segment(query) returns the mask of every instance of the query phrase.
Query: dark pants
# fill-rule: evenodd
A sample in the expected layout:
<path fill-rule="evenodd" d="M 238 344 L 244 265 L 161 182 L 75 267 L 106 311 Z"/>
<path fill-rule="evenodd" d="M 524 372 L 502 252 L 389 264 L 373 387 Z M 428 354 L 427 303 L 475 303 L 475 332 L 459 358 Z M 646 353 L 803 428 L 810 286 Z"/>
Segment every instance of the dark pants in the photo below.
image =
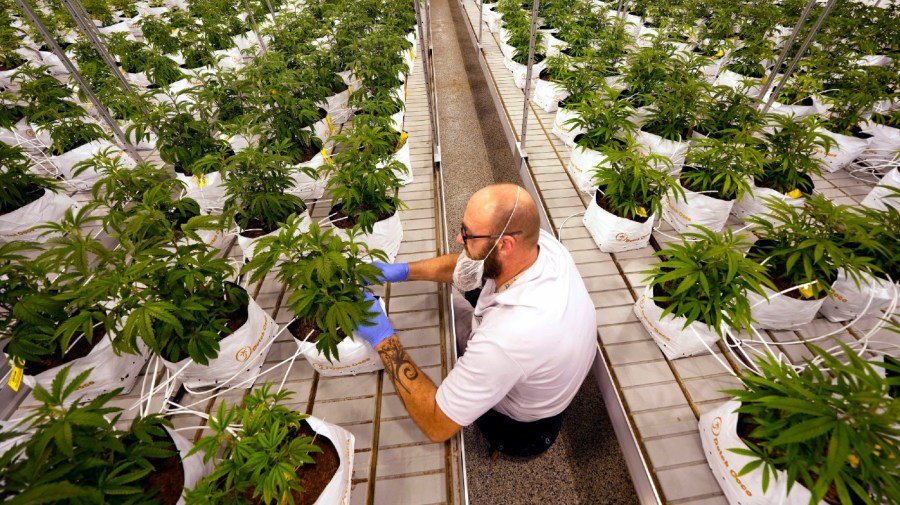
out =
<path fill-rule="evenodd" d="M 489 453 L 499 452 L 509 456 L 518 457 L 533 457 L 545 452 L 555 441 L 560 431 L 565 411 L 555 416 L 531 422 L 523 422 L 515 420 L 501 413 L 491 409 L 476 420 L 476 424 L 489 442 Z"/>

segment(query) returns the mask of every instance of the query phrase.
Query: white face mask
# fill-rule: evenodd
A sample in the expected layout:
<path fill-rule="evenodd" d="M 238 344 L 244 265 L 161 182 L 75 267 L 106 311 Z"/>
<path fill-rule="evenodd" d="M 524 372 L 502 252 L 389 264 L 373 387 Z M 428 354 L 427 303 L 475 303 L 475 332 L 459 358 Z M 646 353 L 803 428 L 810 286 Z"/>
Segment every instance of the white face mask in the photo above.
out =
<path fill-rule="evenodd" d="M 499 236 L 488 252 L 482 259 L 478 260 L 471 259 L 468 255 L 464 247 L 458 258 L 453 274 L 453 284 L 464 293 L 482 287 L 483 281 L 484 264 L 485 260 L 493 251 L 499 241 Z M 499 235 L 504 235 L 517 207 L 519 196 L 519 189 L 517 189 L 516 198 L 513 209 L 503 229 Z"/>

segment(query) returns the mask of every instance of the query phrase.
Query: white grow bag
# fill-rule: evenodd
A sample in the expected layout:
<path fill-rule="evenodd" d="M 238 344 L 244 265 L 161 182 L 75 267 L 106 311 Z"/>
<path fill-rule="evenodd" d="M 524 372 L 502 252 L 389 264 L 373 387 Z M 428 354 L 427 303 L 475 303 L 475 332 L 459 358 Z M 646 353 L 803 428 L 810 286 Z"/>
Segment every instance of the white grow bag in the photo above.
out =
<path fill-rule="evenodd" d="M 763 493 L 762 483 L 763 471 L 760 467 L 742 476 L 737 475 L 747 463 L 755 460 L 751 457 L 737 454 L 729 450 L 733 448 L 750 450 L 737 434 L 738 414 L 734 412 L 741 404 L 735 400 L 729 400 L 720 406 L 701 415 L 699 425 L 701 442 L 709 465 L 728 502 L 735 505 L 808 505 L 812 494 L 798 482 L 793 485 L 789 494 L 787 490 L 787 477 L 783 471 L 778 471 L 769 483 L 767 492 Z"/>
<path fill-rule="evenodd" d="M 49 235 L 41 235 L 44 231 L 38 227 L 44 223 L 61 221 L 68 209 L 72 208 L 73 212 L 79 208 L 75 201 L 67 195 L 45 190 L 44 195 L 32 202 L 18 209 L 0 216 L 0 243 L 18 240 L 44 242 L 48 239 Z"/>
<path fill-rule="evenodd" d="M 219 353 L 217 358 L 209 360 L 209 366 L 197 364 L 188 357 L 176 363 L 160 358 L 164 366 L 173 373 L 180 372 L 178 376 L 187 387 L 192 388 L 240 383 L 241 388 L 250 388 L 254 384 L 252 378 L 258 375 L 270 348 L 270 340 L 274 339 L 278 331 L 278 324 L 250 297 L 247 308 L 248 318 L 246 323 L 231 334 L 219 341 Z"/>
<path fill-rule="evenodd" d="M 607 158 L 602 152 L 576 145 L 574 146 L 570 158 L 570 162 L 567 168 L 580 190 L 585 193 L 593 194 L 596 189 L 596 185 L 592 180 L 594 172 L 597 167 L 606 165 Z"/>
<path fill-rule="evenodd" d="M 635 135 L 635 140 L 638 147 L 638 151 L 644 154 L 655 154 L 666 157 L 673 163 L 669 173 L 672 174 L 678 173 L 682 169 L 690 143 L 687 141 L 673 141 L 665 139 L 658 135 L 643 130 L 639 130 Z M 655 168 L 660 169 L 669 168 L 664 165 L 658 164 Z"/>
<path fill-rule="evenodd" d="M 251 261 L 254 256 L 257 242 L 264 237 L 275 236 L 281 232 L 281 227 L 269 233 L 255 238 L 247 237 L 240 234 L 237 235 L 237 242 L 243 253 L 244 262 L 247 263 Z M 305 211 L 298 216 L 301 220 L 300 226 L 297 232 L 304 233 L 308 232 L 311 223 L 308 211 Z"/>
<path fill-rule="evenodd" d="M 758 96 L 762 88 L 761 79 L 747 77 L 729 70 L 722 70 L 719 74 L 713 84 L 727 86 L 736 90 L 747 96 L 755 97 Z"/>
<path fill-rule="evenodd" d="M 353 111 L 349 105 L 350 92 L 348 87 L 348 89 L 330 96 L 326 100 L 325 109 L 331 117 L 333 124 L 343 124 L 353 117 Z"/>
<path fill-rule="evenodd" d="M 389 264 L 393 262 L 399 250 L 403 237 L 403 230 L 399 212 L 395 212 L 391 217 L 376 222 L 371 233 L 357 235 L 356 240 L 364 243 L 367 249 L 380 249 L 387 255 Z M 343 239 L 347 240 L 347 234 L 346 230 L 335 227 L 335 233 L 339 234 Z"/>
<path fill-rule="evenodd" d="M 329 360 L 317 350 L 314 342 L 295 339 L 299 350 L 314 369 L 322 375 L 327 377 L 354 375 L 382 370 L 383 363 L 379 355 L 366 340 L 354 333 L 353 338 L 344 338 L 337 346 L 339 359 Z M 384 302 L 379 297 L 378 301 L 384 311 Z"/>
<path fill-rule="evenodd" d="M 321 168 L 325 163 L 324 155 L 320 152 L 307 162 L 296 165 L 296 170 L 290 175 L 294 181 L 294 188 L 289 192 L 296 195 L 305 201 L 319 199 L 324 195 L 327 186 L 328 180 L 327 174 L 324 174 Z M 310 176 L 299 169 L 301 167 L 309 167 L 314 169 L 319 176 L 315 179 Z"/>
<path fill-rule="evenodd" d="M 762 216 L 771 213 L 764 198 L 776 198 L 784 201 L 795 207 L 800 207 L 806 199 L 802 196 L 798 198 L 793 198 L 769 188 L 759 187 L 751 180 L 751 192 L 744 194 L 743 198 L 739 201 L 734 202 L 732 209 L 733 214 L 740 219 L 744 220 L 748 217 L 753 216 Z"/>
<path fill-rule="evenodd" d="M 518 63 L 512 60 L 509 60 L 509 65 L 512 71 L 515 85 L 520 89 L 524 89 L 525 87 L 527 74 L 527 66 Z M 531 79 L 532 83 L 532 87 L 534 87 L 536 81 L 539 81 L 540 72 L 546 68 L 546 59 L 538 63 L 533 64 L 532 69 L 532 75 Z"/>
<path fill-rule="evenodd" d="M 39 384 L 49 391 L 53 381 L 63 368 L 70 366 L 69 377 L 73 377 L 89 369 L 93 369 L 85 383 L 80 386 L 75 396 L 70 398 L 69 403 L 80 397 L 85 401 L 89 401 L 104 393 L 111 391 L 120 387 L 124 388 L 122 394 L 127 394 L 132 390 L 140 372 L 147 360 L 147 348 L 141 343 L 138 347 L 138 354 L 124 354 L 118 355 L 114 352 L 110 339 L 104 336 L 100 340 L 87 355 L 64 364 L 44 371 L 36 375 L 23 375 L 22 383 L 33 389 Z"/>
<path fill-rule="evenodd" d="M 193 489 L 201 479 L 209 475 L 213 470 L 213 466 L 212 462 L 204 463 L 204 457 L 202 451 L 189 456 L 187 455 L 193 447 L 193 444 L 177 432 L 172 429 L 166 427 L 165 430 L 171 438 L 178 452 L 181 459 L 184 475 L 184 490 Z M 185 505 L 184 491 L 178 500 L 177 505 Z"/>
<path fill-rule="evenodd" d="M 205 212 L 212 212 L 222 208 L 225 195 L 225 188 L 222 181 L 222 175 L 218 172 L 212 172 L 208 174 L 190 176 L 180 173 L 176 173 L 176 178 L 184 182 L 186 189 L 184 196 L 195 200 Z"/>
<path fill-rule="evenodd" d="M 50 156 L 49 161 L 63 177 L 80 190 L 88 190 L 103 176 L 88 167 L 76 176 L 73 169 L 76 164 L 91 159 L 103 151 L 107 151 L 110 158 L 117 158 L 123 167 L 130 168 L 136 167 L 136 162 L 116 145 L 106 140 L 97 140 L 83 145 L 57 156 Z"/>
<path fill-rule="evenodd" d="M 713 346 L 719 338 L 716 332 L 703 323 L 695 321 L 685 328 L 686 317 L 676 317 L 670 314 L 662 317 L 663 309 L 652 300 L 652 289 L 648 286 L 634 304 L 633 310 L 638 319 L 657 344 L 668 360 L 675 359 L 708 352 L 709 346 Z"/>
<path fill-rule="evenodd" d="M 531 101 L 548 113 L 558 110 L 558 102 L 566 98 L 570 95 L 563 86 L 555 82 L 538 79 L 534 84 Z"/>
<path fill-rule="evenodd" d="M 838 322 L 851 320 L 864 313 L 869 314 L 878 314 L 891 303 L 897 293 L 897 285 L 885 279 L 879 278 L 867 273 L 862 273 L 859 286 L 841 270 L 831 288 L 830 297 L 826 299 L 819 312 L 830 321 Z M 868 310 L 865 309 L 868 303 Z"/>
<path fill-rule="evenodd" d="M 613 215 L 602 208 L 596 203 L 596 191 L 585 213 L 583 223 L 602 252 L 620 252 L 642 248 L 648 245 L 656 215 L 652 213 L 645 222 L 641 223 Z"/>
<path fill-rule="evenodd" d="M 683 188 L 684 194 L 684 199 L 676 199 L 673 191 L 667 193 L 664 200 L 662 219 L 668 223 L 679 233 L 690 230 L 691 226 L 703 226 L 715 232 L 722 230 L 728 218 L 735 203 L 735 200 L 723 200 Z"/>
<path fill-rule="evenodd" d="M 831 132 L 820 128 L 816 131 L 831 138 L 836 142 L 827 153 L 822 147 L 817 148 L 812 158 L 822 160 L 824 170 L 828 172 L 835 172 L 847 166 L 868 148 L 868 141 L 855 137 Z"/>
<path fill-rule="evenodd" d="M 884 176 L 880 182 L 871 190 L 861 203 L 863 206 L 874 209 L 884 211 L 888 205 L 900 210 L 900 196 L 891 196 L 893 191 L 889 188 L 895 188 L 900 191 L 900 173 L 896 167 Z"/>
<path fill-rule="evenodd" d="M 33 151 L 45 147 L 46 143 L 36 141 L 33 128 L 28 123 L 24 117 L 10 128 L 0 128 L 0 142 L 13 146 L 21 146 L 26 149 Z M 49 139 L 49 134 L 47 134 L 47 139 Z"/>
<path fill-rule="evenodd" d="M 331 441 L 339 456 L 340 463 L 334 475 L 313 505 L 320 505 L 345 504 L 350 503 L 351 485 L 353 470 L 355 439 L 354 435 L 347 430 L 336 425 L 314 417 L 308 417 L 306 421 L 312 430 Z"/>
<path fill-rule="evenodd" d="M 396 152 L 391 156 L 398 161 L 405 167 L 405 171 L 399 170 L 395 170 L 395 174 L 400 180 L 401 187 L 412 183 L 414 181 L 414 177 L 411 165 L 410 144 L 408 141 Z M 384 164 L 379 162 L 377 166 L 380 168 Z"/>
<path fill-rule="evenodd" d="M 775 292 L 763 285 L 764 297 L 753 292 L 747 292 L 747 300 L 751 308 L 751 316 L 756 322 L 753 326 L 758 329 L 791 330 L 799 328 L 813 320 L 825 301 L 827 297 L 816 300 L 803 300 L 784 295 L 775 296 Z"/>
<path fill-rule="evenodd" d="M 900 129 L 878 124 L 870 121 L 861 124 L 861 131 L 873 135 L 868 140 L 868 144 L 865 150 L 859 154 L 858 159 L 870 165 L 884 169 L 891 164 L 900 164 Z"/>
<path fill-rule="evenodd" d="M 558 108 L 552 129 L 552 133 L 562 140 L 568 147 L 574 147 L 575 143 L 574 140 L 577 135 L 587 132 L 583 127 L 578 127 L 573 125 L 565 124 L 569 120 L 580 117 L 580 113 L 564 108 Z"/>

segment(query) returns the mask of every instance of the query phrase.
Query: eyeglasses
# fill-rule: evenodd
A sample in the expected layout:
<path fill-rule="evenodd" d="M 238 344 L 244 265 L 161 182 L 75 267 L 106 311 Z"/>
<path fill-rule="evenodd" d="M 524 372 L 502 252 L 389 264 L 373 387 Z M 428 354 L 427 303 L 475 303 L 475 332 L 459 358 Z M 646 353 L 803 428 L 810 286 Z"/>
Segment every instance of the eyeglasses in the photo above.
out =
<path fill-rule="evenodd" d="M 469 239 L 474 239 L 497 238 L 504 236 L 512 236 L 519 235 L 523 233 L 522 231 L 517 231 L 507 232 L 499 234 L 483 235 L 471 235 L 467 234 L 464 224 L 461 224 L 460 230 L 460 234 L 463 241 L 466 246 Z"/>

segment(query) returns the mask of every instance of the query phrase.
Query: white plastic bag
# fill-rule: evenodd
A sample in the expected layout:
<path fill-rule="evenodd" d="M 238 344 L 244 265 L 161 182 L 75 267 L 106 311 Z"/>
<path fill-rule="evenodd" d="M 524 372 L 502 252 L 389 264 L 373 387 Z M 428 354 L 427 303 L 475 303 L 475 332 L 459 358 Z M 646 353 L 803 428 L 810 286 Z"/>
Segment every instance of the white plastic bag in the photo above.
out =
<path fill-rule="evenodd" d="M 799 328 L 813 320 L 825 301 L 826 297 L 816 300 L 810 300 L 796 299 L 786 295 L 775 296 L 775 292 L 764 286 L 763 290 L 766 296 L 764 297 L 753 292 L 747 291 L 747 300 L 751 308 L 751 316 L 755 320 L 754 327 L 758 329 L 791 330 Z"/>
<path fill-rule="evenodd" d="M 748 217 L 757 215 L 761 216 L 771 213 L 767 205 L 766 198 L 776 198 L 784 201 L 795 207 L 799 207 L 803 205 L 804 197 L 793 198 L 772 189 L 756 186 L 751 179 L 752 191 L 743 195 L 743 198 L 739 201 L 734 202 L 732 209 L 732 213 L 740 219 L 744 220 Z"/>
<path fill-rule="evenodd" d="M 305 201 L 313 200 L 321 198 L 324 194 L 328 183 L 328 175 L 322 172 L 321 168 L 325 163 L 324 155 L 320 152 L 307 162 L 299 164 L 291 176 L 294 181 L 294 187 L 290 192 L 298 196 Z M 309 167 L 314 169 L 319 175 L 315 179 L 298 168 L 300 167 Z"/>
<path fill-rule="evenodd" d="M 556 82 L 538 79 L 534 84 L 531 100 L 535 104 L 540 107 L 546 112 L 555 112 L 558 108 L 558 102 L 566 98 L 569 94 L 564 87 Z"/>
<path fill-rule="evenodd" d="M 87 355 L 83 357 L 44 371 L 36 375 L 24 375 L 22 382 L 33 390 L 38 384 L 50 391 L 53 381 L 61 370 L 67 366 L 71 366 L 68 377 L 73 377 L 89 369 L 93 369 L 87 380 L 69 400 L 74 401 L 81 396 L 86 402 L 102 394 L 123 387 L 123 394 L 128 394 L 132 389 L 140 372 L 147 360 L 147 350 L 143 343 L 139 345 L 138 354 L 125 354 L 117 355 L 114 351 L 109 338 L 102 337 Z"/>
<path fill-rule="evenodd" d="M 634 304 L 633 310 L 638 319 L 657 344 L 668 360 L 705 353 L 719 338 L 716 332 L 703 323 L 695 321 L 684 329 L 685 317 L 675 317 L 670 314 L 661 319 L 663 309 L 652 300 L 652 289 L 648 286 Z"/>
<path fill-rule="evenodd" d="M 34 130 L 24 117 L 9 129 L 0 129 L 0 142 L 13 146 L 20 146 L 30 151 L 37 151 L 47 146 L 50 140 L 49 133 L 45 133 L 46 137 L 40 140 L 36 139 Z"/>
<path fill-rule="evenodd" d="M 896 281 L 892 282 L 863 272 L 859 287 L 843 270 L 838 273 L 837 278 L 831 289 L 830 297 L 826 299 L 819 312 L 830 321 L 837 322 L 852 320 L 864 312 L 868 314 L 878 314 L 892 302 L 898 292 Z"/>
<path fill-rule="evenodd" d="M 581 116 L 579 113 L 565 108 L 559 108 L 555 117 L 554 124 L 552 128 L 552 133 L 562 140 L 568 147 L 574 147 L 574 140 L 577 135 L 587 132 L 583 127 L 579 127 L 565 123 L 570 120 Z"/>
<path fill-rule="evenodd" d="M 720 85 L 727 86 L 736 90 L 747 96 L 755 97 L 759 95 L 762 87 L 760 79 L 748 77 L 729 70 L 722 70 L 714 82 L 714 85 Z"/>
<path fill-rule="evenodd" d="M 592 180 L 594 172 L 597 167 L 601 167 L 607 165 L 607 158 L 602 152 L 576 145 L 574 146 L 570 158 L 570 162 L 567 168 L 574 179 L 579 189 L 583 192 L 593 194 L 596 189 L 596 185 Z"/>
<path fill-rule="evenodd" d="M 350 93 L 348 89 L 327 98 L 325 109 L 331 117 L 333 124 L 342 124 L 349 120 L 353 115 L 353 111 L 349 105 L 349 101 Z"/>
<path fill-rule="evenodd" d="M 42 224 L 50 222 L 58 222 L 63 218 L 67 210 L 72 208 L 73 212 L 79 208 L 75 201 L 66 195 L 47 190 L 40 198 L 16 210 L 0 215 L 0 243 L 18 240 L 44 242 L 50 237 L 46 235 L 41 236 L 44 230 L 37 228 Z"/>
<path fill-rule="evenodd" d="M 763 470 L 759 467 L 744 475 L 738 475 L 744 466 L 755 459 L 751 457 L 737 454 L 729 450 L 733 448 L 750 450 L 737 434 L 738 414 L 734 412 L 741 404 L 735 400 L 729 400 L 718 407 L 708 411 L 700 416 L 699 425 L 701 442 L 709 465 L 729 504 L 754 505 L 808 505 L 812 494 L 798 482 L 794 483 L 789 495 L 787 491 L 787 477 L 783 471 L 778 471 L 769 483 L 767 492 L 763 492 L 762 486 Z"/>
<path fill-rule="evenodd" d="M 100 174 L 89 168 L 85 169 L 78 176 L 74 175 L 73 167 L 80 162 L 91 159 L 102 151 L 107 151 L 107 157 L 119 159 L 123 167 L 132 168 L 136 166 L 136 162 L 116 145 L 106 140 L 97 140 L 83 145 L 57 156 L 51 156 L 49 160 L 62 176 L 80 190 L 89 190 L 96 181 L 101 178 Z"/>
<path fill-rule="evenodd" d="M 662 219 L 669 223 L 678 233 L 689 231 L 692 226 L 703 226 L 717 232 L 723 228 L 729 216 L 734 205 L 734 200 L 723 200 L 689 190 L 684 188 L 684 198 L 676 199 L 673 191 L 666 194 L 664 201 Z"/>
<path fill-rule="evenodd" d="M 520 89 L 524 89 L 525 87 L 527 75 L 527 65 L 523 65 L 509 59 L 509 65 L 513 74 L 515 85 Z M 534 63 L 532 67 L 532 88 L 535 84 L 535 81 L 538 81 L 540 73 L 546 66 L 546 59 L 538 63 Z"/>
<path fill-rule="evenodd" d="M 278 324 L 250 297 L 247 308 L 248 318 L 245 324 L 231 334 L 219 341 L 219 353 L 217 358 L 209 360 L 209 366 L 197 364 L 188 357 L 176 363 L 160 358 L 165 367 L 173 373 L 179 372 L 179 378 L 187 387 L 192 388 L 241 383 L 240 388 L 250 388 L 253 384 L 253 378 L 258 375 L 270 348 L 270 342 L 278 332 Z"/>
<path fill-rule="evenodd" d="M 213 464 L 211 460 L 208 464 L 203 462 L 204 456 L 202 451 L 189 456 L 187 455 L 193 447 L 193 444 L 173 429 L 165 428 L 166 431 L 171 438 L 180 456 L 184 475 L 184 489 L 186 490 L 194 488 L 200 480 L 212 473 L 213 469 Z M 184 505 L 185 501 L 184 496 L 183 492 L 176 505 Z"/>
<path fill-rule="evenodd" d="M 176 178 L 184 182 L 186 186 L 184 197 L 192 198 L 198 203 L 204 212 L 213 213 L 222 208 L 225 196 L 225 188 L 222 181 L 222 175 L 218 172 L 210 172 L 212 173 L 190 176 L 176 172 Z"/>
<path fill-rule="evenodd" d="M 887 168 L 892 164 L 900 164 L 900 129 L 878 124 L 870 121 L 861 124 L 861 131 L 873 135 L 868 140 L 868 144 L 865 150 L 858 155 L 858 160 L 883 170 Z"/>
<path fill-rule="evenodd" d="M 900 173 L 896 167 L 884 176 L 880 182 L 874 187 L 864 199 L 861 204 L 866 207 L 884 211 L 888 205 L 895 208 L 900 209 L 900 196 L 891 196 L 893 191 L 889 188 L 895 188 L 895 191 L 900 190 Z"/>
<path fill-rule="evenodd" d="M 545 33 L 544 38 L 545 53 L 547 57 L 556 56 L 569 47 L 568 43 L 555 37 L 549 33 Z"/>
<path fill-rule="evenodd" d="M 379 249 L 385 252 L 388 258 L 388 262 L 393 262 L 399 250 L 403 237 L 403 230 L 399 212 L 395 212 L 391 217 L 376 222 L 373 227 L 372 233 L 357 235 L 356 240 L 363 242 L 367 249 Z M 335 232 L 340 235 L 346 240 L 347 238 L 346 231 L 339 228 L 335 228 Z"/>
<path fill-rule="evenodd" d="M 821 128 L 816 130 L 818 132 L 832 138 L 835 142 L 827 153 L 823 148 L 816 148 L 813 158 L 822 160 L 824 170 L 828 172 L 835 172 L 847 166 L 868 148 L 868 141 L 855 137 L 831 132 Z"/>
<path fill-rule="evenodd" d="M 299 350 L 314 369 L 322 375 L 330 377 L 352 375 L 371 372 L 383 369 L 383 363 L 379 355 L 364 338 L 355 335 L 351 338 L 344 338 L 337 346 L 339 359 L 327 360 L 324 355 L 317 350 L 314 342 L 295 339 Z M 383 299 L 378 300 L 384 311 L 384 304 Z"/>
<path fill-rule="evenodd" d="M 663 156 L 669 159 L 672 163 L 671 169 L 663 164 L 656 165 L 657 170 L 668 169 L 669 174 L 677 174 L 683 167 L 686 155 L 691 143 L 687 141 L 673 141 L 665 139 L 658 135 L 643 130 L 639 130 L 634 137 L 638 147 L 639 152 L 646 154 L 655 154 Z"/>
<path fill-rule="evenodd" d="M 410 142 L 405 142 L 403 146 L 392 156 L 405 167 L 406 171 L 396 170 L 395 174 L 399 177 L 401 186 L 403 186 L 413 183 L 414 177 L 411 165 L 410 150 Z M 378 163 L 379 167 L 383 165 L 382 163 Z"/>
<path fill-rule="evenodd" d="M 254 255 L 256 247 L 256 244 L 261 238 L 278 235 L 281 231 L 281 227 L 269 233 L 256 237 L 249 237 L 239 234 L 237 236 L 237 242 L 243 253 L 244 262 L 247 263 L 251 261 Z M 308 211 L 305 211 L 298 216 L 301 220 L 300 226 L 297 230 L 302 233 L 306 233 L 309 229 L 311 223 Z"/>
<path fill-rule="evenodd" d="M 597 204 L 596 192 L 585 212 L 583 223 L 602 252 L 621 252 L 644 247 L 648 245 L 656 215 L 652 213 L 644 223 L 618 217 L 606 211 Z"/>
<path fill-rule="evenodd" d="M 355 441 L 354 435 L 347 430 L 336 425 L 314 417 L 308 417 L 306 421 L 312 430 L 331 441 L 339 456 L 340 463 L 334 475 L 313 505 L 321 505 L 344 504 L 350 503 L 351 486 L 352 482 Z"/>

